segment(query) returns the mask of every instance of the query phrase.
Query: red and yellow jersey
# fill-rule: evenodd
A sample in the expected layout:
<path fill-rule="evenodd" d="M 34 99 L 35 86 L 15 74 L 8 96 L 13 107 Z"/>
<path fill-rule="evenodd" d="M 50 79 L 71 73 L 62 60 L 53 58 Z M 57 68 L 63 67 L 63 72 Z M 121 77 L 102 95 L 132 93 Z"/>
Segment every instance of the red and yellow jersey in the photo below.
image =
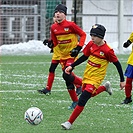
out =
<path fill-rule="evenodd" d="M 84 55 L 89 57 L 86 68 L 84 72 L 84 76 L 82 77 L 84 77 L 82 82 L 84 83 L 82 84 L 91 84 L 95 86 L 97 88 L 99 87 L 105 76 L 107 67 L 109 62 L 117 62 L 118 60 L 115 54 L 114 53 L 113 49 L 112 49 L 108 46 L 106 42 L 103 45 L 99 46 L 95 44 L 91 41 L 86 45 L 86 46 L 83 51 Z"/>
<path fill-rule="evenodd" d="M 86 38 L 86 33 L 78 26 L 73 22 L 65 20 L 64 20 L 60 23 L 56 23 L 51 26 L 51 39 L 53 40 L 54 46 L 57 46 L 58 45 L 60 51 L 61 59 L 64 59 L 65 60 L 69 58 L 74 58 L 70 56 L 70 51 L 78 45 L 81 46 L 83 46 Z M 80 36 L 79 44 L 78 42 L 78 36 Z"/>
<path fill-rule="evenodd" d="M 132 50 L 127 62 L 128 63 L 126 64 L 133 65 L 133 44 L 132 45 Z M 133 43 L 133 31 L 130 35 L 129 39 L 127 40 L 129 40 Z"/>
<path fill-rule="evenodd" d="M 58 45 L 53 48 L 53 53 L 52 60 L 60 60 L 60 50 L 58 46 Z"/>

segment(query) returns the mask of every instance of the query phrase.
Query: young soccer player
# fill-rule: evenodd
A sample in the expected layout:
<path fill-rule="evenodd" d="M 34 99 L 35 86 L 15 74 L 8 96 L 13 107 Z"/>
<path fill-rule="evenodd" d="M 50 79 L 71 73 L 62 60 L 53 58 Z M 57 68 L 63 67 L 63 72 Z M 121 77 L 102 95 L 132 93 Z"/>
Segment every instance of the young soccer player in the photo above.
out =
<path fill-rule="evenodd" d="M 125 95 L 126 97 L 122 103 L 123 104 L 127 104 L 132 102 L 131 92 L 132 90 L 133 74 L 133 44 L 132 46 L 132 51 L 128 59 L 127 63 L 128 65 L 125 72 L 126 80 L 125 91 Z M 130 35 L 129 39 L 123 44 L 123 47 L 126 48 L 130 46 L 133 42 L 133 31 Z"/>
<path fill-rule="evenodd" d="M 39 93 L 44 94 L 48 96 L 51 94 L 51 91 L 55 75 L 55 71 L 57 67 L 60 62 L 60 50 L 58 45 L 50 50 L 53 52 L 51 64 L 49 70 L 48 78 L 47 82 L 46 87 L 42 88 L 44 89 L 38 90 L 37 90 Z M 53 41 L 50 39 L 45 39 L 43 42 L 43 44 L 48 46 L 50 48 L 52 47 Z M 75 85 L 76 89 L 76 95 L 79 96 L 77 95 L 81 94 L 81 85 L 77 85 L 77 84 Z M 53 19 L 53 23 L 56 23 L 56 16 L 54 16 Z"/>
<path fill-rule="evenodd" d="M 77 76 L 73 73 L 71 73 L 71 76 L 74 80 L 72 83 L 67 76 L 66 76 L 64 71 L 66 67 L 72 64 L 77 58 L 77 56 L 81 49 L 84 44 L 86 37 L 86 33 L 77 25 L 74 22 L 66 20 L 67 8 L 65 5 L 61 4 L 60 4 L 56 6 L 54 14 L 55 14 L 56 19 L 56 23 L 54 23 L 51 27 L 51 38 L 53 41 L 53 47 L 58 46 L 60 50 L 60 63 L 62 67 L 63 73 L 63 77 L 65 81 L 67 89 L 72 100 L 73 101 L 71 107 L 70 105 L 69 109 L 74 109 L 77 104 L 78 100 L 78 98 L 75 91 L 75 85 L 77 85 L 81 86 L 82 84 L 82 79 Z"/>
<path fill-rule="evenodd" d="M 103 38 L 104 38 L 105 32 L 106 30 L 104 26 L 97 24 L 95 24 L 90 31 L 91 39 L 91 40 L 86 46 L 83 51 L 83 55 L 72 64 L 65 69 L 65 72 L 69 75 L 74 68 L 76 66 L 88 59 L 85 71 L 84 72 L 82 83 L 82 93 L 79 98 L 78 105 L 77 105 L 67 121 L 66 122 L 61 124 L 61 126 L 65 129 L 70 129 L 70 128 L 73 123 L 83 110 L 87 102 L 90 98 L 95 96 L 99 94 L 104 91 L 108 92 L 111 96 L 112 92 L 111 86 L 109 81 L 107 81 L 104 85 L 100 86 L 106 74 L 107 67 L 110 61 L 111 62 L 116 66 L 116 67 L 120 76 L 120 87 L 122 90 L 125 85 L 124 78 L 124 77 L 121 65 L 118 59 L 114 53 L 113 49 L 110 48 L 107 43 Z"/>

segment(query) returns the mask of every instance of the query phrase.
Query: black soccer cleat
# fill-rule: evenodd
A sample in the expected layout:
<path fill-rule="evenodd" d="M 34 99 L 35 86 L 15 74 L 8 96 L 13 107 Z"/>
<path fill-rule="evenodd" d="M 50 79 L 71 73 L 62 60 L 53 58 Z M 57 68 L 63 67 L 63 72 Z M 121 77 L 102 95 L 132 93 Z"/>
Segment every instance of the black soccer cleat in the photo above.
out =
<path fill-rule="evenodd" d="M 121 104 L 127 104 L 132 102 L 132 98 L 130 97 L 128 98 L 127 96 Z"/>
<path fill-rule="evenodd" d="M 37 90 L 40 94 L 44 94 L 48 96 L 51 94 L 51 91 L 45 88 L 41 90 Z"/>

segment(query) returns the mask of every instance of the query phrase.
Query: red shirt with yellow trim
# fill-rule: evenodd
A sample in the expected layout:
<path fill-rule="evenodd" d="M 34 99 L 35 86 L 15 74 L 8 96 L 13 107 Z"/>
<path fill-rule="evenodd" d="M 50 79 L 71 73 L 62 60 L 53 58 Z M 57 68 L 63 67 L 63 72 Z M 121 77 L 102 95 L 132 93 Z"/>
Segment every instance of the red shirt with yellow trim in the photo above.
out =
<path fill-rule="evenodd" d="M 91 84 L 95 86 L 97 88 L 99 87 L 105 76 L 107 68 L 109 62 L 117 62 L 118 60 L 115 54 L 114 53 L 113 49 L 112 49 L 108 46 L 106 42 L 103 45 L 99 46 L 95 44 L 91 41 L 86 45 L 86 46 L 83 51 L 84 55 L 89 57 L 86 68 L 84 72 L 83 80 L 83 84 Z"/>
<path fill-rule="evenodd" d="M 60 58 L 66 60 L 64 59 L 72 58 L 74 58 L 70 56 L 70 51 L 78 45 L 81 46 L 83 46 L 86 38 L 86 33 L 77 25 L 73 22 L 69 21 L 67 21 L 66 19 L 64 20 L 60 23 L 56 23 L 51 26 L 51 39 L 53 40 L 54 46 L 57 46 L 58 45 L 60 52 Z M 78 36 L 80 36 L 80 39 L 78 43 L 78 40 Z"/>

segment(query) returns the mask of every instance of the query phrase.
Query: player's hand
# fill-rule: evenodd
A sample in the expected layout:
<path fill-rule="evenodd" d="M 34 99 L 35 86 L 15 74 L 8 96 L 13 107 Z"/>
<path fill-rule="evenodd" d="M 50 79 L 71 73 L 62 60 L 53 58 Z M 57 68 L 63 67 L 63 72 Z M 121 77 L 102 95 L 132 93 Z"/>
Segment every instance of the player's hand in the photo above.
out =
<path fill-rule="evenodd" d="M 132 42 L 130 40 L 126 40 L 128 41 L 124 43 L 123 46 L 125 48 L 127 48 Z"/>
<path fill-rule="evenodd" d="M 49 47 L 49 48 L 53 48 L 54 44 L 53 46 L 53 41 L 48 39 L 45 39 L 43 42 L 43 44 Z"/>
<path fill-rule="evenodd" d="M 125 86 L 125 80 L 124 82 L 120 82 L 120 89 L 122 90 Z"/>
<path fill-rule="evenodd" d="M 71 57 L 76 57 L 79 53 L 82 48 L 81 46 L 77 46 L 77 47 L 71 50 L 70 53 Z"/>
<path fill-rule="evenodd" d="M 65 72 L 66 74 L 70 74 L 73 68 L 71 66 L 67 66 L 69 67 L 66 67 Z"/>

